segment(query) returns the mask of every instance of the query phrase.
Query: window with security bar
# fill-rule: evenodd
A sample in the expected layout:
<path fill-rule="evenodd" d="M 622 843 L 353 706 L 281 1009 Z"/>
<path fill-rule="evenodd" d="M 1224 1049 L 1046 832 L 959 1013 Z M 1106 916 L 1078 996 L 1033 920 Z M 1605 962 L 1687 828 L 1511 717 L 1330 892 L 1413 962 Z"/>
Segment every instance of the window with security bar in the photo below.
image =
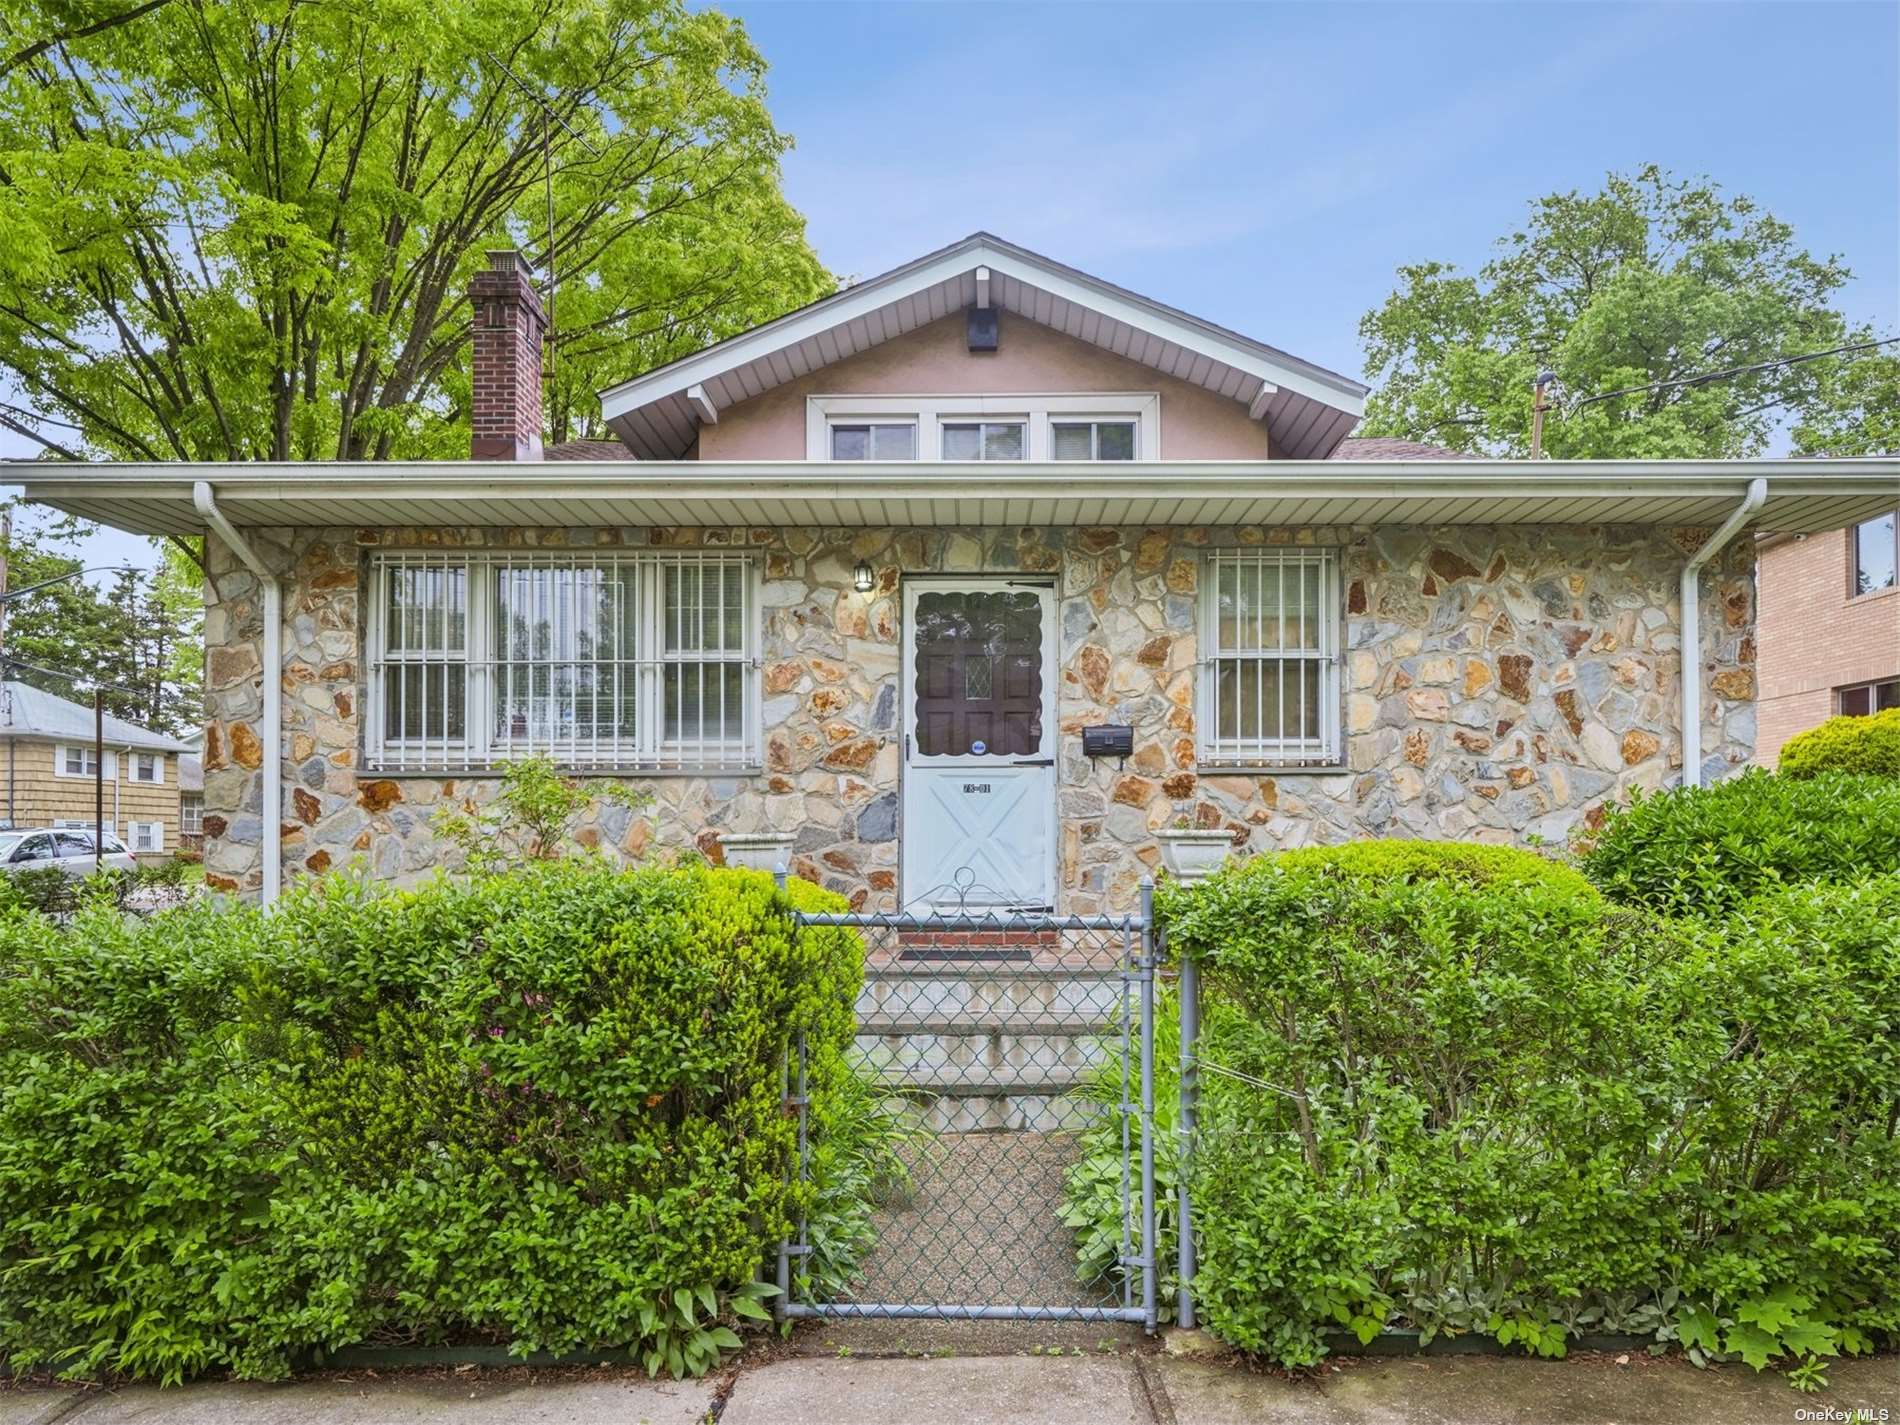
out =
<path fill-rule="evenodd" d="M 1336 765 L 1341 757 L 1340 660 L 1341 623 L 1337 552 L 1332 550 L 1211 550 L 1204 557 L 1200 590 L 1200 658 L 1197 691 L 1201 765 L 1230 767 Z"/>
<path fill-rule="evenodd" d="M 643 771 L 748 769 L 759 763 L 758 597 L 753 562 L 743 554 L 683 553 L 552 556 L 389 554 L 376 557 L 370 626 L 369 757 L 383 770 L 459 770 L 543 753 L 570 767 Z"/>

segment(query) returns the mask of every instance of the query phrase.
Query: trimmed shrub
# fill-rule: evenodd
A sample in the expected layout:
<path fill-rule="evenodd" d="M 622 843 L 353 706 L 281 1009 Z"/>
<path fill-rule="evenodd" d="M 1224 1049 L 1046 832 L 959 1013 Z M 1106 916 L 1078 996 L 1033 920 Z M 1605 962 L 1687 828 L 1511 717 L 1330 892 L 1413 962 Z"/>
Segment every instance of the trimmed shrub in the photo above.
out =
<path fill-rule="evenodd" d="M 1191 1168 L 1201 1257 L 1195 1288 L 1205 1323 L 1226 1340 L 1294 1367 L 1322 1357 L 1328 1331 L 1416 1327 L 1425 1335 L 1473 1333 L 1553 1356 L 1581 1331 L 1635 1332 L 1682 1344 L 1698 1359 L 1781 1360 L 1812 1384 L 1826 1355 L 1869 1349 L 1900 1329 L 1900 874 L 1798 888 L 1753 901 L 1730 918 L 1672 922 L 1618 908 L 1564 874 L 1483 881 L 1422 871 L 1410 878 L 1345 874 L 1366 853 L 1343 849 L 1263 859 L 1158 897 L 1170 948 L 1203 964 L 1202 1129 Z M 1070 1206 L 1089 1275 L 1109 1265 L 1099 1243 L 1115 1201 L 1085 1164 L 1070 1174 Z M 1157 1058 L 1157 1100 L 1177 1094 L 1171 1056 Z"/>
<path fill-rule="evenodd" d="M 1797 779 L 1754 770 L 1709 788 L 1675 788 L 1613 809 L 1580 859 L 1584 872 L 1608 897 L 1626 904 L 1676 913 L 1723 913 L 1754 895 L 1799 882 L 1842 879 L 1900 869 L 1900 782 L 1833 772 Z"/>
<path fill-rule="evenodd" d="M 795 1213 L 840 1214 L 841 1253 L 864 1238 L 866 1210 L 794 1181 L 795 1127 L 779 1103 L 786 1045 L 801 1028 L 814 1047 L 813 1113 L 838 1115 L 842 1135 L 864 1117 L 841 1076 L 863 951 L 848 931 L 792 936 L 788 901 L 764 874 L 692 868 L 628 872 L 574 861 L 399 892 L 336 878 L 292 891 L 274 912 L 199 903 L 139 922 L 94 899 L 65 930 L 17 909 L 0 917 L 0 1347 L 14 1368 L 178 1379 L 220 1367 L 257 1378 L 281 1375 L 298 1356 L 364 1341 L 502 1340 L 519 1352 L 634 1347 L 650 1371 L 702 1372 L 734 1345 L 737 1317 L 767 1315 L 754 1279 Z M 807 886 L 793 895 L 829 907 L 837 900 Z"/>
<path fill-rule="evenodd" d="M 1393 839 L 1359 841 L 1336 846 L 1306 848 L 1253 859 L 1229 868 L 1228 875 L 1311 873 L 1358 881 L 1401 882 L 1451 881 L 1471 885 L 1539 885 L 1587 892 L 1590 883 L 1575 869 L 1535 853 L 1509 847 L 1472 843 Z"/>
<path fill-rule="evenodd" d="M 1794 737 L 1783 746 L 1777 768 L 1784 776 L 1807 777 L 1831 770 L 1900 780 L 1900 707 L 1867 716 L 1838 716 Z"/>

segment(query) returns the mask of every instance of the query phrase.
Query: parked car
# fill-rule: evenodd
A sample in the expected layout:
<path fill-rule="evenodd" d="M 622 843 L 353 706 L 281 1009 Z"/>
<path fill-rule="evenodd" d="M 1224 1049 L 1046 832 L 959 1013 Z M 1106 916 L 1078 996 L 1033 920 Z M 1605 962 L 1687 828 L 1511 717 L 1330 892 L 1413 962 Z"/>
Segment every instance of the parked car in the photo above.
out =
<path fill-rule="evenodd" d="M 82 878 L 94 873 L 96 851 L 92 830 L 80 828 L 14 828 L 0 833 L 0 871 L 15 873 L 31 870 L 57 869 L 74 878 Z M 117 837 L 107 831 L 103 844 L 104 856 L 97 861 L 98 868 L 130 875 L 138 871 L 136 859 Z"/>

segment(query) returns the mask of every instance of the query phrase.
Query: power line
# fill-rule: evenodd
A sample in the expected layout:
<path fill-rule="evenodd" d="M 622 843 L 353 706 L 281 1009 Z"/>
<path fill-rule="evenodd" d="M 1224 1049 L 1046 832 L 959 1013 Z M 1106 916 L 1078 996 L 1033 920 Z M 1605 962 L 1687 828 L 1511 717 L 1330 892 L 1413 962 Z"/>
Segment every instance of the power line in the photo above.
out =
<path fill-rule="evenodd" d="M 1626 395 L 1707 384 L 1734 376 L 1794 365 L 1845 353 L 1871 351 L 1900 341 L 1900 336 L 1881 340 L 1850 344 L 1826 350 L 1754 363 L 1701 374 L 1618 389 L 1563 403 L 1565 412 Z"/>

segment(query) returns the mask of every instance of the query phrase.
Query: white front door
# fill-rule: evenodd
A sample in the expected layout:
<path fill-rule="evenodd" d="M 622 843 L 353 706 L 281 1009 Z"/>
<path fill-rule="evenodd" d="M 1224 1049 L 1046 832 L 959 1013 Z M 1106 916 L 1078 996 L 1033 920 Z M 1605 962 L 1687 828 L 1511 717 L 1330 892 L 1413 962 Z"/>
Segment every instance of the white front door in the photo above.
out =
<path fill-rule="evenodd" d="M 1055 597 L 1051 582 L 1001 576 L 912 577 L 905 581 L 902 697 L 906 732 L 901 849 L 904 909 L 1054 909 L 1056 872 Z"/>

